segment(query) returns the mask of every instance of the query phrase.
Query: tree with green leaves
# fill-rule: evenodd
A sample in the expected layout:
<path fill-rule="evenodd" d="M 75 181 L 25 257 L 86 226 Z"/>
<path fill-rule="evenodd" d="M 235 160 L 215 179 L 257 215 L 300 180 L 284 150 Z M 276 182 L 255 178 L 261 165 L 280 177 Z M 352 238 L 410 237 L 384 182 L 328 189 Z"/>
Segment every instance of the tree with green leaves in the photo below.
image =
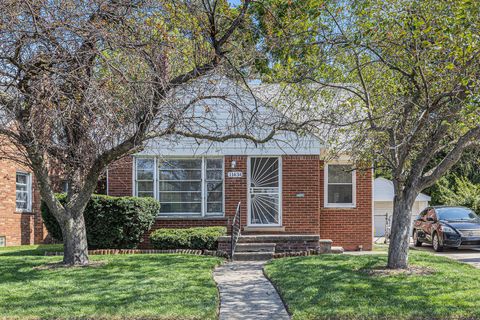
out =
<path fill-rule="evenodd" d="M 391 238 L 388 256 L 388 268 L 408 268 L 409 239 L 412 234 L 410 223 L 412 205 L 418 194 L 438 181 L 461 157 L 465 149 L 480 142 L 480 5 L 479 1 L 463 0 L 438 1 L 434 0 L 298 1 L 271 1 L 269 10 L 258 9 L 258 21 L 267 34 L 274 35 L 263 44 L 273 48 L 269 63 L 265 65 L 269 74 L 294 83 L 325 101 L 332 100 L 331 91 L 343 92 L 343 99 L 334 106 L 339 112 L 328 110 L 333 125 L 348 133 L 348 142 L 334 144 L 340 135 L 331 137 L 331 146 L 338 152 L 346 152 L 355 160 L 381 163 L 391 173 L 395 191 Z M 347 110 L 357 121 L 344 128 Z M 281 41 L 289 45 L 280 47 L 275 44 Z M 328 112 L 324 109 L 314 109 L 315 113 Z"/>

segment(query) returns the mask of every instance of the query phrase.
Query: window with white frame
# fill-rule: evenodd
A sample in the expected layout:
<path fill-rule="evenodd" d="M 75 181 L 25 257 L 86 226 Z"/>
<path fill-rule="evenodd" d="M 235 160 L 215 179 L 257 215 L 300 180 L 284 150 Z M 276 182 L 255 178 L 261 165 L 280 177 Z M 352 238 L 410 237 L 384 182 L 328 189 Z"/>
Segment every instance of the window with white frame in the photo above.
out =
<path fill-rule="evenodd" d="M 155 183 L 155 158 L 146 158 L 144 159 L 136 159 L 136 195 L 139 197 L 155 197 L 154 187 Z"/>
<path fill-rule="evenodd" d="M 355 207 L 355 172 L 351 165 L 343 164 L 326 164 L 325 185 L 325 207 Z"/>
<path fill-rule="evenodd" d="M 160 201 L 161 204 L 160 215 L 198 215 L 202 216 L 219 215 L 223 215 L 224 208 L 223 199 L 223 158 L 193 158 L 171 159 L 139 158 L 136 161 L 136 192 L 137 196 L 145 196 L 154 197 Z"/>
<path fill-rule="evenodd" d="M 4 236 L 0 236 L 0 247 L 5 247 L 6 245 L 6 237 Z"/>
<path fill-rule="evenodd" d="M 32 194 L 31 181 L 31 174 L 22 172 L 16 172 L 16 211 L 31 211 Z"/>

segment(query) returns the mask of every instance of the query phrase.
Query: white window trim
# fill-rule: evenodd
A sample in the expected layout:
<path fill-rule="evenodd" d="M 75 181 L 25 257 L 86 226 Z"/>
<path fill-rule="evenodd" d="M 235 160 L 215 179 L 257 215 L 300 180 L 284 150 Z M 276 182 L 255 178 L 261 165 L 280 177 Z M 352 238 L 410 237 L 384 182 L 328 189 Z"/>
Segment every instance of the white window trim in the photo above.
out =
<path fill-rule="evenodd" d="M 32 187 L 32 180 L 31 173 L 22 171 L 16 171 L 16 175 L 21 174 L 26 175 L 27 179 L 27 207 L 26 209 L 18 208 L 16 206 L 16 200 L 15 203 L 16 212 L 32 212 L 32 200 L 33 196 Z M 17 193 L 16 187 L 15 189 L 16 193 Z M 16 176 L 15 178 L 15 183 L 16 181 Z"/>
<path fill-rule="evenodd" d="M 356 208 L 356 170 L 352 170 L 352 203 L 328 203 L 328 169 L 329 165 L 352 165 L 352 162 L 340 161 L 332 162 L 324 164 L 324 208 Z"/>
<path fill-rule="evenodd" d="M 156 217 L 173 217 L 186 218 L 191 217 L 214 218 L 218 218 L 225 217 L 225 160 L 223 156 L 201 156 L 169 157 L 147 156 L 135 156 L 133 166 L 133 179 L 132 196 L 138 196 L 137 183 L 137 159 L 154 159 L 154 198 L 159 201 L 159 196 L 158 183 L 159 185 L 158 173 L 159 157 L 162 160 L 179 160 L 198 159 L 202 159 L 201 180 L 201 189 L 202 205 L 201 203 L 202 212 L 200 213 L 185 212 L 185 213 L 180 212 L 168 213 L 159 213 Z M 222 204 L 223 212 L 207 213 L 207 201 L 206 178 L 206 159 L 222 159 L 222 178 L 223 176 L 222 185 Z"/>

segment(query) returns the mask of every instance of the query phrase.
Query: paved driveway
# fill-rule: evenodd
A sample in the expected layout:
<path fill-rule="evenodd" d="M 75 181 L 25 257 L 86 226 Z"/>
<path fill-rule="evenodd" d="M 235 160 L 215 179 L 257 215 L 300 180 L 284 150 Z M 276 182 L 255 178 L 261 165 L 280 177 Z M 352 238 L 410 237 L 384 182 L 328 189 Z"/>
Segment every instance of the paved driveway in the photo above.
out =
<path fill-rule="evenodd" d="M 468 250 L 445 249 L 445 252 L 435 252 L 431 246 L 424 245 L 421 247 L 416 247 L 412 249 L 430 252 L 436 255 L 441 256 L 447 257 L 453 259 L 470 264 L 476 267 L 476 268 L 480 268 L 480 249 Z"/>

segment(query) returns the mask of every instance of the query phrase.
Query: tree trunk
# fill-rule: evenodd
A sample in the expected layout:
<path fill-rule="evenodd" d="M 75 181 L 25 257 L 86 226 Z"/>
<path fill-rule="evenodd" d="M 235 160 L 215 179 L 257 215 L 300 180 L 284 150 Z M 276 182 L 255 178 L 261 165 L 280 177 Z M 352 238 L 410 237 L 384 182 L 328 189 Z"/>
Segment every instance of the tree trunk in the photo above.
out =
<path fill-rule="evenodd" d="M 67 265 L 80 265 L 84 266 L 89 264 L 88 249 L 87 239 L 86 232 L 85 223 L 83 214 L 74 214 L 76 215 L 69 214 L 70 218 L 66 219 L 66 220 L 62 225 L 62 233 L 64 245 L 64 256 L 63 263 Z"/>
<path fill-rule="evenodd" d="M 408 268 L 408 254 L 411 224 L 411 210 L 413 205 L 412 196 L 404 197 L 399 197 L 395 196 L 390 237 L 390 242 L 388 254 L 388 262 L 387 267 L 393 269 L 404 269 Z"/>

